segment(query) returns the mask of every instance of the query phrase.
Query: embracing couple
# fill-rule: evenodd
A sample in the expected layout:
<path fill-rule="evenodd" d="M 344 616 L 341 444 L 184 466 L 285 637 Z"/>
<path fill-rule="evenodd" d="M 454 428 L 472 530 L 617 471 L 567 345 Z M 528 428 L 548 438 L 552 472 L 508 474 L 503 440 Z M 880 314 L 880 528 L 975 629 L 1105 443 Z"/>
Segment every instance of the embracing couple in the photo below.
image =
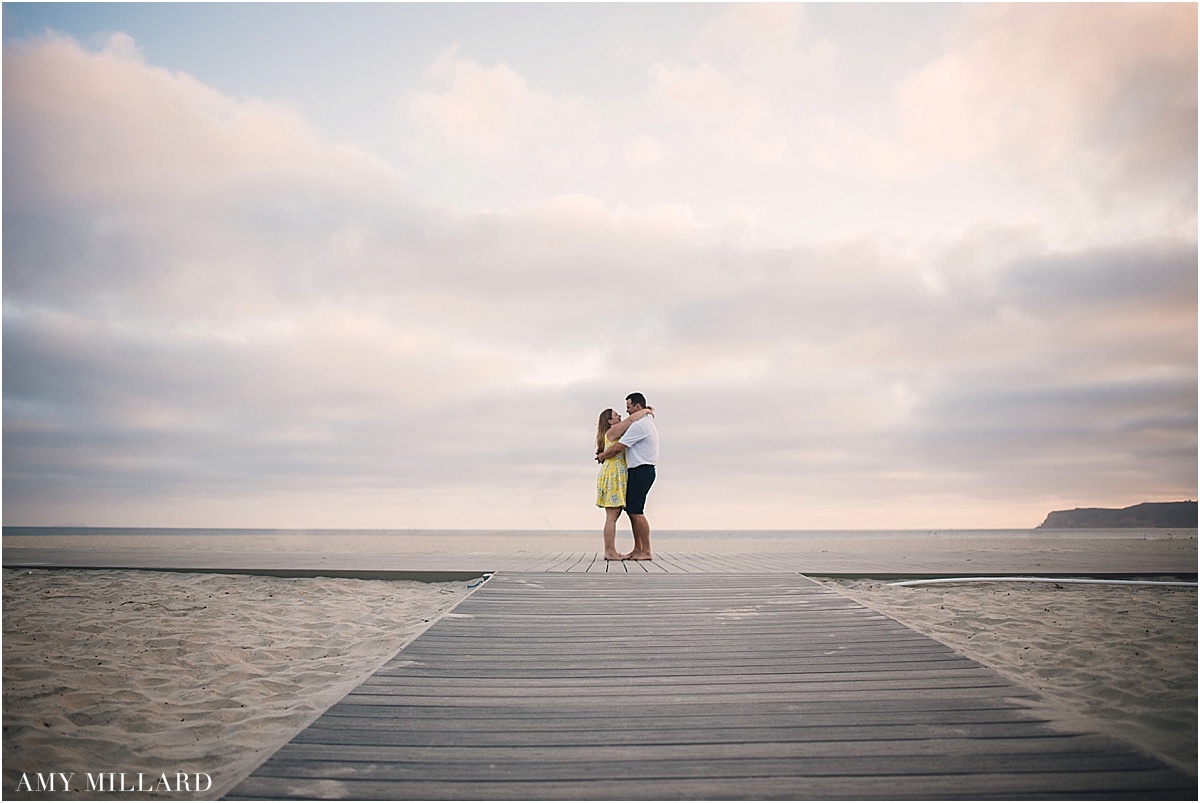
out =
<path fill-rule="evenodd" d="M 611 408 L 604 410 L 599 416 L 596 440 L 596 459 L 601 465 L 597 483 L 597 506 L 605 509 L 606 517 L 603 533 L 606 560 L 652 560 L 649 523 L 644 513 L 646 497 L 655 480 L 655 468 L 658 457 L 658 434 L 654 423 L 653 412 L 642 393 L 631 393 L 626 399 L 627 419 Z M 620 554 L 615 547 L 616 525 L 622 510 L 626 512 L 632 527 L 634 543 L 633 552 Z"/>

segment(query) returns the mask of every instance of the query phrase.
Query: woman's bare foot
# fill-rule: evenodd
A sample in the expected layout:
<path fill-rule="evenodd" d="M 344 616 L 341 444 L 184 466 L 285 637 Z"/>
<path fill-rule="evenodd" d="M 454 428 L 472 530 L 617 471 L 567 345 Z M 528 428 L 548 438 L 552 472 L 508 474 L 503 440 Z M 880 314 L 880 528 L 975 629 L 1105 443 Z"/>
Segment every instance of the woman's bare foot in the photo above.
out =
<path fill-rule="evenodd" d="M 614 561 L 618 561 L 625 560 L 627 557 L 616 553 L 610 554 L 605 553 L 604 560 Z"/>

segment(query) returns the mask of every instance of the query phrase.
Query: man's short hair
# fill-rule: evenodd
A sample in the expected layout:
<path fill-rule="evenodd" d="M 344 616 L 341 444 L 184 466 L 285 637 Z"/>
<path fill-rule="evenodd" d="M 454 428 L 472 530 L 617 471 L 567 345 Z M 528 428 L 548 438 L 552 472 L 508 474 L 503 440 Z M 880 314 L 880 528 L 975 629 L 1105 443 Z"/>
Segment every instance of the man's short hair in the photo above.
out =
<path fill-rule="evenodd" d="M 645 408 L 648 406 L 644 395 L 637 392 L 629 394 L 625 399 L 633 404 Z"/>

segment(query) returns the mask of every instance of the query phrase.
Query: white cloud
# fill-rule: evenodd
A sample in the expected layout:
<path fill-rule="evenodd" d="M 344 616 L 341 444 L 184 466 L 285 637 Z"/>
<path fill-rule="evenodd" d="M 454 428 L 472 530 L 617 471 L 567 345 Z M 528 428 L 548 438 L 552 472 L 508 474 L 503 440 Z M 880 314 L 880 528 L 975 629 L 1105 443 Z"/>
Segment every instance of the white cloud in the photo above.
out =
<path fill-rule="evenodd" d="M 489 69 L 470 61 L 457 58 L 456 51 L 448 51 L 427 71 L 430 76 L 450 84 L 449 90 L 441 93 L 429 91 L 417 93 L 409 100 L 410 111 L 415 117 L 428 121 L 436 131 L 456 141 L 488 152 L 503 153 L 513 149 L 517 126 L 523 125 L 531 113 L 544 112 L 548 97 L 534 95 L 523 78 L 504 65 L 498 65 Z"/>
<path fill-rule="evenodd" d="M 886 136 L 873 134 L 848 124 L 832 115 L 820 115 L 814 127 L 816 133 L 809 148 L 809 161 L 814 166 L 833 173 L 849 173 L 864 177 L 895 181 L 917 176 L 925 176 L 936 172 L 940 162 L 929 155 Z"/>
<path fill-rule="evenodd" d="M 553 166 L 560 168 L 582 164 L 594 167 L 604 164 L 609 158 L 608 149 L 597 136 L 598 124 L 595 111 L 579 99 L 534 90 L 523 77 L 503 63 L 488 67 L 459 55 L 456 47 L 444 53 L 426 73 L 444 88 L 413 92 L 405 100 L 408 116 L 426 139 L 422 147 L 437 148 L 437 140 L 444 139 L 473 156 L 483 158 L 500 158 L 518 155 L 548 159 Z"/>
<path fill-rule="evenodd" d="M 1186 4 L 1021 5 L 976 5 L 951 35 L 945 55 L 905 80 L 899 89 L 900 114 L 908 141 L 943 158 L 966 161 L 988 160 L 1050 184 L 1159 187 L 1181 181 L 1194 194 L 1196 159 L 1196 8 Z"/>
<path fill-rule="evenodd" d="M 5 47 L 6 104 L 21 112 L 7 117 L 6 145 L 27 155 L 26 159 L 6 163 L 6 178 L 19 185 L 26 198 L 47 196 L 61 201 L 68 192 L 72 200 L 148 199 L 187 190 L 201 196 L 228 182 L 266 177 L 299 167 L 332 180 L 365 181 L 365 170 L 381 181 L 381 163 L 359 150 L 322 144 L 308 125 L 288 109 L 251 99 L 235 100 L 223 96 L 189 76 L 145 64 L 131 39 L 116 34 L 101 52 L 88 52 L 73 40 L 59 36 Z"/>
<path fill-rule="evenodd" d="M 625 152 L 625 159 L 631 164 L 637 166 L 653 166 L 659 164 L 666 157 L 667 150 L 663 143 L 655 137 L 647 136 L 640 136 L 628 145 Z"/>
<path fill-rule="evenodd" d="M 600 185 L 621 162 L 634 170 L 661 165 L 669 154 L 685 172 L 713 160 L 736 165 L 771 166 L 787 160 L 790 136 L 796 133 L 796 110 L 790 108 L 794 87 L 818 73 L 827 73 L 832 45 L 804 40 L 805 23 L 797 7 L 764 5 L 727 8 L 698 34 L 690 49 L 693 61 L 686 63 L 662 59 L 650 62 L 643 96 L 604 101 L 545 91 L 505 63 L 484 65 L 450 48 L 426 72 L 437 87 L 405 95 L 403 102 L 413 148 L 420 154 L 456 154 L 481 165 L 489 173 L 534 183 L 552 173 L 572 170 L 568 180 Z"/>
<path fill-rule="evenodd" d="M 811 136 L 807 129 L 817 102 L 809 87 L 830 82 L 836 60 L 836 46 L 814 34 L 802 5 L 769 3 L 724 5 L 695 36 L 689 46 L 690 63 L 658 62 L 651 67 L 652 95 L 656 104 L 678 128 L 675 133 L 703 153 L 698 162 L 716 159 L 758 166 L 778 165 L 788 161 Z"/>
<path fill-rule="evenodd" d="M 672 122 L 681 127 L 681 136 L 686 140 L 693 140 L 719 153 L 722 160 L 747 161 L 753 164 L 769 164 L 781 162 L 787 151 L 787 140 L 774 116 L 770 100 L 760 91 L 738 84 L 707 63 L 693 67 L 661 62 L 651 68 L 654 99 Z"/>
<path fill-rule="evenodd" d="M 828 70 L 836 59 L 837 49 L 830 41 L 819 37 L 809 21 L 804 5 L 781 3 L 746 3 L 723 6 L 697 34 L 690 44 L 689 51 L 696 62 L 716 64 L 748 81 L 786 86 L 794 86 Z"/>

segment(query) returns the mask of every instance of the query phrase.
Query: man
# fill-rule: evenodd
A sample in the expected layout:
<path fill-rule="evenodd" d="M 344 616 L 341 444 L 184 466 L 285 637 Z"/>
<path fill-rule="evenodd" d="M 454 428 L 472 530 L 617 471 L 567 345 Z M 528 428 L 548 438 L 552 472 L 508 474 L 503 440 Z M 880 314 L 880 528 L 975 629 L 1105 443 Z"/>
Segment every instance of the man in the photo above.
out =
<path fill-rule="evenodd" d="M 601 462 L 621 452 L 625 452 L 628 474 L 625 511 L 630 520 L 633 532 L 634 550 L 623 559 L 640 560 L 652 560 L 650 540 L 650 525 L 644 513 L 644 508 L 647 495 L 656 478 L 656 465 L 658 457 L 658 435 L 652 416 L 648 415 L 633 423 L 619 440 L 597 456 L 597 461 Z M 627 414 L 632 414 L 642 409 L 648 409 L 645 397 L 640 393 L 631 393 L 626 399 Z"/>

